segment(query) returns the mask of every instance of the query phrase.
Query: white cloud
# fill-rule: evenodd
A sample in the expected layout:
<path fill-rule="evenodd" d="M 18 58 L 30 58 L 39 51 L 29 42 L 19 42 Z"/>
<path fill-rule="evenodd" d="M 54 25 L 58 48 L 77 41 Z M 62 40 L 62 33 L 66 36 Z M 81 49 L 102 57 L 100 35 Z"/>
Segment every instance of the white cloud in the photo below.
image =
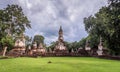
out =
<path fill-rule="evenodd" d="M 36 34 L 40 34 L 44 36 L 45 36 L 45 42 L 48 43 L 53 42 L 51 41 L 56 41 L 57 39 L 58 34 L 59 26 L 62 25 L 64 32 L 64 36 L 66 41 L 78 41 L 82 38 L 88 35 L 87 34 L 85 31 L 83 22 L 83 18 L 86 17 L 90 16 L 90 15 L 95 13 L 103 6 L 107 4 L 107 0 L 21 0 L 15 1 L 17 0 L 12 0 L 12 2 L 9 0 L 0 0 L 0 7 L 4 7 L 5 5 L 15 3 L 13 4 L 18 4 L 22 7 L 25 14 L 31 22 L 32 28 L 31 30 L 27 30 L 26 33 L 27 35 L 32 36 Z"/>

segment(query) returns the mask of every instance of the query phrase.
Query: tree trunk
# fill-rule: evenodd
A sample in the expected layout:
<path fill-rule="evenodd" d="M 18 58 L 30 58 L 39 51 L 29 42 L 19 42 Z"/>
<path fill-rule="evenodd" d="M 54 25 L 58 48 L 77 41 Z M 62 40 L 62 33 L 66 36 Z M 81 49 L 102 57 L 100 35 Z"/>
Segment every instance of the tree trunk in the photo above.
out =
<path fill-rule="evenodd" d="M 3 56 L 5 56 L 6 52 L 8 47 L 6 46 L 5 45 L 3 52 Z"/>

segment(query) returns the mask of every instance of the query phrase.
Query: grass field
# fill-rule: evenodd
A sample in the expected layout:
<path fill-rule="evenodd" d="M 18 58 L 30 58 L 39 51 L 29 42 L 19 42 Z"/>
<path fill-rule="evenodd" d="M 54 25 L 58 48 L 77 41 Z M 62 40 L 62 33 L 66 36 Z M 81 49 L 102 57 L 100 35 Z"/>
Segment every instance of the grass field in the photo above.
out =
<path fill-rule="evenodd" d="M 88 57 L 53 57 L 37 58 L 33 58 L 21 57 L 23 58 L 19 58 L 5 59 L 1 59 L 0 62 L 0 72 L 120 72 L 120 61 L 110 60 L 101 59 Z M 48 63 L 48 61 L 50 61 L 53 63 Z"/>

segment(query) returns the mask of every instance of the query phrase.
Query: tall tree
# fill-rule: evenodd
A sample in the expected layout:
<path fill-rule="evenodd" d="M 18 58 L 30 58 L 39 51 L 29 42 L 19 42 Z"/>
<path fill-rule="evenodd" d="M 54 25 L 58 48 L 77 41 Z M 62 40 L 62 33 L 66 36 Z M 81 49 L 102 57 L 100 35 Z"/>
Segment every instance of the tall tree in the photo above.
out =
<path fill-rule="evenodd" d="M 26 16 L 24 14 L 21 7 L 17 5 L 8 5 L 7 8 L 4 9 L 4 12 L 6 16 L 5 17 L 5 24 L 6 24 L 10 27 L 8 29 L 10 33 L 10 34 L 14 36 L 14 35 L 18 35 L 26 31 L 24 30 L 27 28 L 31 28 L 30 22 Z"/>
<path fill-rule="evenodd" d="M 12 43 L 9 43 L 14 41 L 10 41 L 7 39 L 5 38 L 8 38 L 9 35 L 10 39 L 11 40 L 15 39 L 15 36 L 19 35 L 23 33 L 24 33 L 26 28 L 31 28 L 30 22 L 24 14 L 21 7 L 17 5 L 9 5 L 5 8 L 0 10 L 0 46 L 3 47 L 4 47 L 5 44 L 3 44 L 7 41 L 8 41 L 7 44 L 8 42 L 7 46 L 8 45 Z"/>
<path fill-rule="evenodd" d="M 100 35 L 104 40 L 106 44 L 107 48 L 108 48 L 110 49 L 112 54 L 119 55 L 120 55 L 120 0 L 109 0 L 109 5 L 101 8 L 94 16 L 89 16 L 89 17 L 84 19 L 85 27 L 86 31 L 91 35 L 98 36 L 99 39 Z"/>
<path fill-rule="evenodd" d="M 7 36 L 6 36 L 2 38 L 0 42 L 4 45 L 2 46 L 9 46 L 8 49 L 9 51 L 11 47 L 13 47 L 14 42 L 12 38 L 13 37 Z"/>

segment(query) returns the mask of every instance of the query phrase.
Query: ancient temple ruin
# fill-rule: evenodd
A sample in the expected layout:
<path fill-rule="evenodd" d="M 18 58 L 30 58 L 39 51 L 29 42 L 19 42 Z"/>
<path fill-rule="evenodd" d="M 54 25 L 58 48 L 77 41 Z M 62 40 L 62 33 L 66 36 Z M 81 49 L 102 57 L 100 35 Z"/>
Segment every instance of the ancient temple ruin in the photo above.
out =
<path fill-rule="evenodd" d="M 36 42 L 33 42 L 32 48 L 31 46 L 28 47 L 26 51 L 27 51 L 26 54 L 29 55 L 39 55 L 43 54 L 47 52 L 45 47 L 44 47 L 42 43 L 38 44 L 40 45 L 38 47 Z"/>
<path fill-rule="evenodd" d="M 96 46 L 96 49 L 90 47 L 90 41 L 86 40 L 86 42 L 85 47 L 81 48 L 82 47 L 75 49 L 72 48 L 70 53 L 70 49 L 69 52 L 67 48 L 65 45 L 63 34 L 62 26 L 61 25 L 58 33 L 58 36 L 59 34 L 58 39 L 55 44 L 55 46 L 52 50 L 51 48 L 47 49 L 45 48 L 43 43 L 36 44 L 38 43 L 36 42 L 34 42 L 28 46 L 27 47 L 26 49 L 25 40 L 25 36 L 23 34 L 18 37 L 16 37 L 16 39 L 14 47 L 8 54 L 12 56 L 36 56 L 34 57 L 39 56 L 100 56 L 107 55 L 108 51 L 108 50 L 103 47 L 103 42 L 102 38 L 100 38 L 100 42 L 98 46 L 97 48 Z"/>
<path fill-rule="evenodd" d="M 58 41 L 56 43 L 56 47 L 55 45 L 54 52 L 57 53 L 68 53 L 68 51 L 65 45 L 63 35 L 63 31 L 61 26 L 60 25 L 59 34 Z"/>
<path fill-rule="evenodd" d="M 24 34 L 19 35 L 21 36 L 16 37 L 16 41 L 15 42 L 14 47 L 9 53 L 9 55 L 18 55 L 19 56 L 25 54 L 26 47 L 25 42 L 25 38 Z"/>
<path fill-rule="evenodd" d="M 46 53 L 46 48 L 42 45 L 44 44 L 40 43 L 37 49 L 37 52 L 42 54 Z"/>

